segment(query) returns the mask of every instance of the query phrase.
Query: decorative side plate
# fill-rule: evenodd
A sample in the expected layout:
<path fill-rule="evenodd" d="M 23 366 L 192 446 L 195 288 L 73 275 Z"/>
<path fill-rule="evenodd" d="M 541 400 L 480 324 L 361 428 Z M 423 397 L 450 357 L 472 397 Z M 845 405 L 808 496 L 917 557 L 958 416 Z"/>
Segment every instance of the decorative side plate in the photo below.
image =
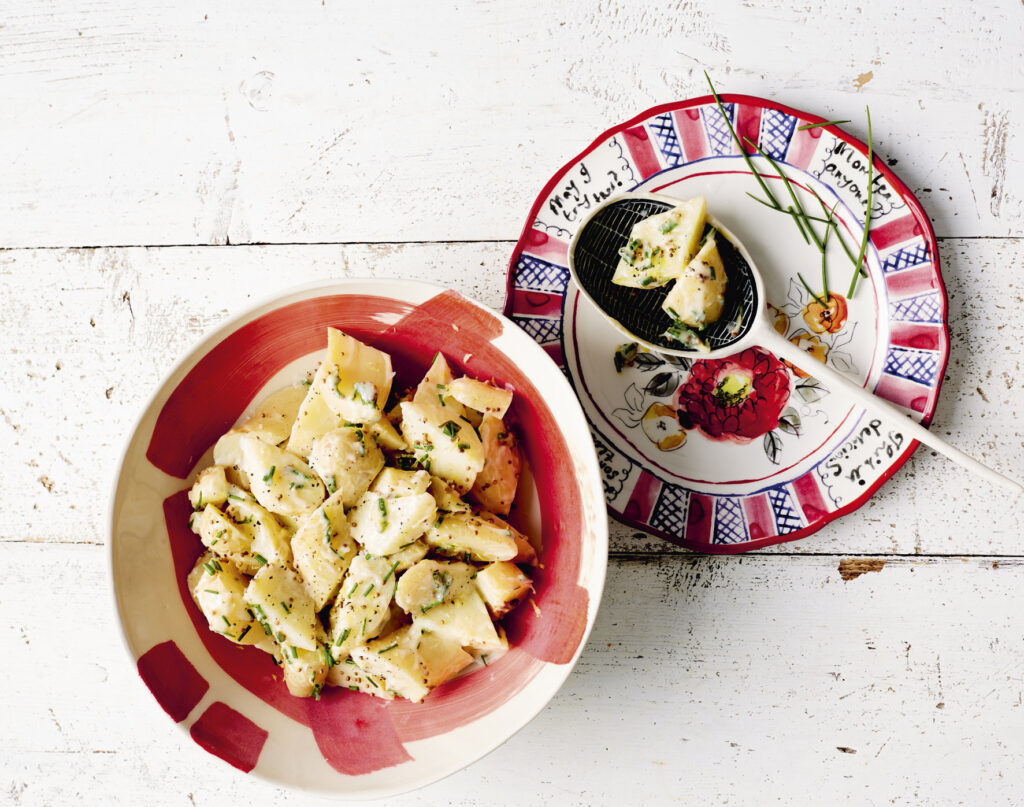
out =
<path fill-rule="evenodd" d="M 817 249 L 807 245 L 791 219 L 750 199 L 759 189 L 711 96 L 657 107 L 605 132 L 547 183 L 533 206 L 510 261 L 505 312 L 549 353 L 570 379 L 589 420 L 601 463 L 605 495 L 611 513 L 623 521 L 692 549 L 715 553 L 738 552 L 804 537 L 860 505 L 905 462 L 918 443 L 906 440 L 896 425 L 877 418 L 756 347 L 728 359 L 692 362 L 634 349 L 577 291 L 566 268 L 568 243 L 592 206 L 630 189 L 687 197 L 705 195 L 709 210 L 743 241 L 764 275 L 769 306 L 778 332 L 927 424 L 934 410 L 948 355 L 946 304 L 934 232 L 919 202 L 887 166 L 875 160 L 867 262 L 868 273 L 851 300 L 844 297 L 853 269 L 834 238 L 828 248 L 832 296 L 826 309 L 797 280 L 798 271 L 820 290 L 821 260 Z M 753 96 L 723 95 L 723 107 L 739 136 L 758 143 L 800 188 L 813 189 L 835 213 L 848 243 L 859 244 L 863 232 L 868 175 L 867 147 L 835 126 L 799 129 L 824 120 Z M 753 157 L 766 183 L 784 197 L 781 180 L 763 158 Z"/>

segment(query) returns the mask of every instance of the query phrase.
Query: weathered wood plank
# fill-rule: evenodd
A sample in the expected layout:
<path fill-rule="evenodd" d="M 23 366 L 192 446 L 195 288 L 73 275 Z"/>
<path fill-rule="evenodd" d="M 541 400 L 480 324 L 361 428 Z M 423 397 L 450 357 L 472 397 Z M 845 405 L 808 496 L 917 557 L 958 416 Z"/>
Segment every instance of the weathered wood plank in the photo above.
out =
<path fill-rule="evenodd" d="M 280 5 L 263 0 L 210 6 L 193 0 L 148 5 L 126 20 L 121 7 L 96 0 L 71 6 L 52 2 L 11 8 L 0 33 L 0 95 L 10 113 L 0 117 L 5 161 L 0 246 L 502 239 L 516 237 L 534 198 L 554 171 L 605 129 L 655 104 L 706 94 L 705 68 L 722 91 L 763 95 L 832 118 L 851 119 L 850 131 L 865 137 L 864 106 L 872 106 L 876 147 L 920 195 L 941 236 L 1024 234 L 1024 164 L 1020 160 L 1019 44 L 1024 38 L 1024 20 L 1011 0 L 974 3 L 968 20 L 955 0 L 931 4 L 925 14 L 913 4 L 742 2 L 664 4 L 653 0 L 476 2 L 446 9 L 406 3 Z"/>
<path fill-rule="evenodd" d="M 164 374 L 203 333 L 254 301 L 301 282 L 357 275 L 422 278 L 448 285 L 491 306 L 500 307 L 508 243 L 417 245 L 234 247 L 72 250 L 14 250 L 0 253 L 0 291 L 6 303 L 0 321 L 10 358 L 0 369 L 0 431 L 8 448 L 10 483 L 0 488 L 4 512 L 0 541 L 105 541 L 102 517 L 121 448 L 138 413 Z M 942 247 L 950 299 L 952 356 L 934 426 L 954 442 L 1005 471 L 1020 474 L 1024 464 L 1024 405 L 1020 400 L 1024 353 L 1012 327 L 1024 298 L 1024 279 L 1004 269 L 1024 262 L 1024 240 L 944 240 Z M 863 508 L 807 540 L 773 550 L 848 553 L 1022 554 L 1019 523 L 1011 502 L 929 451 L 921 451 Z M 617 526 L 613 528 L 613 548 L 622 551 L 665 550 L 665 543 Z"/>
<path fill-rule="evenodd" d="M 897 804 L 1010 803 L 1024 785 L 1017 752 L 1022 716 L 1024 562 L 1004 559 L 889 559 L 880 569 L 843 581 L 837 558 L 751 556 L 727 558 L 671 555 L 613 558 L 598 622 L 577 668 L 547 709 L 519 734 L 478 764 L 420 793 L 393 800 L 393 804 L 581 805 L 654 803 L 804 803 L 821 791 L 831 804 Z M 0 649 L 12 672 L 6 679 L 0 783 L 5 803 L 37 805 L 78 801 L 108 804 L 306 804 L 312 800 L 243 776 L 198 749 L 154 703 L 120 645 L 112 606 L 101 598 L 107 573 L 106 552 L 98 546 L 0 544 L 0 562 L 8 572 L 0 594 Z M 73 628 L 56 620 L 54 592 L 60 592 L 60 613 L 75 615 Z"/>

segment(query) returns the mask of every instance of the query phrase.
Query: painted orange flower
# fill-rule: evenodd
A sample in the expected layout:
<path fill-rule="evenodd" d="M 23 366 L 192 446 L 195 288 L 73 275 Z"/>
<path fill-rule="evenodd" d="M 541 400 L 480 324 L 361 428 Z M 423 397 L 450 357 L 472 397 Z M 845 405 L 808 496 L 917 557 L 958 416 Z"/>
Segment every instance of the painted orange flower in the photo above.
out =
<path fill-rule="evenodd" d="M 811 331 L 818 334 L 825 333 L 836 333 L 842 328 L 846 320 L 848 311 L 846 299 L 838 294 L 830 293 L 827 308 L 814 298 L 803 308 L 801 314 Z"/>

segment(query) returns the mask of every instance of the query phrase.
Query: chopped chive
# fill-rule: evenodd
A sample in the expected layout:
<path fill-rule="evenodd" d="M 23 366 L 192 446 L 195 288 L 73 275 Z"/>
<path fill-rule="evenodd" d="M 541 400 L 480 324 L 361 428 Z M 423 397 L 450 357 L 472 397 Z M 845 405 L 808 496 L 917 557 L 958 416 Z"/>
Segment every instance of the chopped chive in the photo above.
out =
<path fill-rule="evenodd" d="M 375 584 L 374 583 L 370 583 L 367 587 L 363 593 L 364 597 L 369 595 L 373 590 L 375 588 Z"/>
<path fill-rule="evenodd" d="M 346 628 L 338 637 L 335 641 L 335 646 L 341 646 L 347 638 L 350 632 L 350 628 Z"/>
<path fill-rule="evenodd" d="M 451 439 L 454 441 L 460 430 L 460 425 L 454 421 L 450 420 L 441 425 L 442 432 Z"/>
<path fill-rule="evenodd" d="M 210 593 L 215 595 L 219 595 L 220 593 L 219 591 L 210 589 L 205 589 L 206 593 Z"/>
<path fill-rule="evenodd" d="M 364 617 L 362 628 L 361 635 L 365 635 L 366 631 L 367 619 L 368 618 Z"/>
<path fill-rule="evenodd" d="M 395 649 L 398 645 L 397 641 L 387 647 L 382 649 L 378 651 L 378 655 L 388 652 L 393 649 Z"/>
<path fill-rule="evenodd" d="M 267 474 L 263 476 L 263 480 L 266 484 L 270 484 L 273 478 L 274 474 L 276 470 L 276 466 L 271 466 Z"/>
<path fill-rule="evenodd" d="M 396 569 L 400 562 L 401 561 L 395 561 L 393 565 L 390 568 L 387 574 L 384 578 L 382 582 L 386 583 L 394 573 Z"/>
<path fill-rule="evenodd" d="M 251 629 L 251 625 L 247 625 L 245 628 L 238 637 L 238 641 L 241 641 L 247 634 Z"/>
<path fill-rule="evenodd" d="M 855 293 L 858 280 L 862 273 L 867 276 L 863 266 L 865 260 L 869 235 L 873 189 L 873 154 L 872 131 L 870 112 L 870 108 L 866 107 L 868 133 L 868 148 L 867 159 L 868 163 L 867 194 L 865 209 L 865 217 L 861 245 L 847 296 L 851 300 Z"/>
<path fill-rule="evenodd" d="M 359 583 L 358 581 L 355 581 L 347 596 L 351 599 L 351 597 L 358 587 Z"/>
<path fill-rule="evenodd" d="M 485 654 L 481 655 L 481 661 L 483 662 L 484 666 L 488 666 L 487 656 L 488 655 Z"/>
<path fill-rule="evenodd" d="M 810 296 L 823 307 L 828 308 L 828 303 L 822 300 L 817 296 L 807 283 L 802 274 L 798 272 L 797 276 L 803 286 Z"/>
<path fill-rule="evenodd" d="M 267 559 L 258 553 L 254 553 L 253 558 L 262 566 L 268 563 Z"/>
<path fill-rule="evenodd" d="M 222 615 L 222 618 L 227 626 L 230 628 L 232 625 L 231 621 L 230 621 L 226 615 Z"/>
<path fill-rule="evenodd" d="M 383 532 L 388 526 L 388 511 L 385 499 L 382 497 L 377 499 L 378 508 L 381 515 L 379 531 Z"/>
<path fill-rule="evenodd" d="M 287 614 L 291 614 L 291 609 L 286 602 L 280 600 L 280 604 Z"/>
<path fill-rule="evenodd" d="M 834 125 L 839 125 L 849 123 L 849 120 L 834 120 L 830 121 L 825 121 L 811 124 L 807 124 L 797 127 L 797 131 L 803 131 L 815 128 Z"/>
<path fill-rule="evenodd" d="M 245 501 L 245 498 L 241 496 L 238 496 L 232 493 L 228 493 L 227 498 L 239 501 Z"/>

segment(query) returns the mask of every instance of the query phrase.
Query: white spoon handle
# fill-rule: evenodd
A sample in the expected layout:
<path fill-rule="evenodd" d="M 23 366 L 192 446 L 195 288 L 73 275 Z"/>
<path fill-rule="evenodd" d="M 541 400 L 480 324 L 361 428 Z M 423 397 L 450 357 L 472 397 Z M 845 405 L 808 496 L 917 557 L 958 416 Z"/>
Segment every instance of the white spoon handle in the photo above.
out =
<path fill-rule="evenodd" d="M 1018 494 L 1024 491 L 1024 486 L 984 465 L 922 426 L 893 405 L 878 397 L 818 360 L 783 337 L 762 320 L 756 338 L 758 343 L 778 356 L 787 360 L 807 373 L 871 411 L 888 417 L 896 422 L 905 435 L 926 445 L 953 461 L 993 483 L 1000 485 Z"/>

